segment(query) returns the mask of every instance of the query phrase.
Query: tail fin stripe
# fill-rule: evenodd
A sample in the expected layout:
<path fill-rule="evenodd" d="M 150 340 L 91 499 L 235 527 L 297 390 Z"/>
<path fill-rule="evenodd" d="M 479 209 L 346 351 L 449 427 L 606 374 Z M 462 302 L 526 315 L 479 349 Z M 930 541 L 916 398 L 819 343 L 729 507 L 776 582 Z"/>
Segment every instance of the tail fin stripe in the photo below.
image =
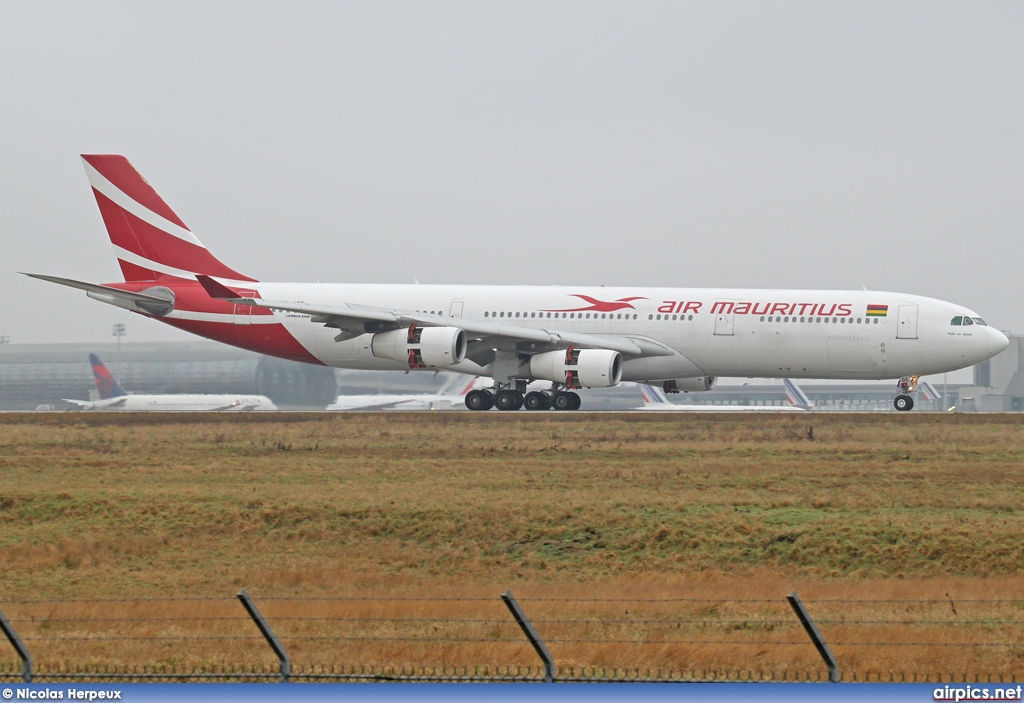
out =
<path fill-rule="evenodd" d="M 133 266 L 137 269 L 141 269 L 156 274 L 148 280 L 153 280 L 159 276 L 171 276 L 185 279 L 190 281 L 195 280 L 196 272 L 177 268 L 151 260 L 115 245 L 115 254 L 123 269 L 125 264 Z M 238 273 L 231 276 L 217 276 L 233 280 L 251 280 L 244 278 L 238 278 Z M 127 279 L 131 280 L 141 280 L 139 279 Z"/>
<path fill-rule="evenodd" d="M 142 251 L 137 251 L 133 248 L 127 249 L 149 260 L 158 266 L 238 280 L 250 280 L 221 263 L 206 249 L 171 236 L 128 212 L 124 212 L 124 218 L 135 235 L 135 239 L 142 243 Z"/>
<path fill-rule="evenodd" d="M 143 206 L 173 223 L 187 230 L 187 226 L 182 221 L 131 164 L 127 159 L 119 155 L 83 155 L 83 160 L 90 166 L 112 185 Z"/>
<path fill-rule="evenodd" d="M 125 281 L 154 281 L 163 274 L 146 267 L 142 267 L 124 260 L 119 256 L 118 262 L 123 274 Z"/>
<path fill-rule="evenodd" d="M 101 193 L 124 210 L 162 231 L 180 239 L 201 247 L 202 245 L 192 232 L 186 228 L 179 218 L 174 217 L 175 222 L 162 215 L 155 212 L 128 195 L 112 183 L 86 160 L 85 167 L 90 183 L 95 191 Z M 153 194 L 162 205 L 163 201 L 154 192 Z M 166 212 L 173 216 L 172 212 L 164 205 Z"/>

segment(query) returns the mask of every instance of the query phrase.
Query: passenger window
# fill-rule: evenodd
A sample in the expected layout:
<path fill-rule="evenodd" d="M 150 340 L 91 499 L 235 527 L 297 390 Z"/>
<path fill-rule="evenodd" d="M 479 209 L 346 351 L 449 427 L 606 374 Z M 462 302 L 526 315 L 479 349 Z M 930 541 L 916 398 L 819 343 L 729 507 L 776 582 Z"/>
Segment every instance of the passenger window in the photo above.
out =
<path fill-rule="evenodd" d="M 974 318 L 970 318 L 977 324 L 983 326 L 987 326 L 987 324 L 982 318 L 976 317 Z"/>
<path fill-rule="evenodd" d="M 951 322 L 951 326 L 958 326 L 962 325 L 963 321 L 963 316 L 956 316 L 952 318 Z"/>

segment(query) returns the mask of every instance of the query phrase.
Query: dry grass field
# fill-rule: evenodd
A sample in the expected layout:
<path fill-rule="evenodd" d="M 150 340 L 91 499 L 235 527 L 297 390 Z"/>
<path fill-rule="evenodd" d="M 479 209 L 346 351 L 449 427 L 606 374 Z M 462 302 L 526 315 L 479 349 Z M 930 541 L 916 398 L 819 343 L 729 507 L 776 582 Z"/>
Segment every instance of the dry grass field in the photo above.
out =
<path fill-rule="evenodd" d="M 794 587 L 807 602 L 846 672 L 1024 676 L 1024 487 L 1020 481 L 1024 428 L 1016 417 L 996 415 L 808 415 L 363 413 L 359 414 L 176 415 L 69 414 L 0 416 L 0 607 L 26 637 L 39 664 L 134 662 L 181 666 L 275 661 L 259 639 L 209 639 L 184 647 L 174 636 L 249 637 L 257 634 L 232 595 L 243 587 L 255 597 L 301 666 L 410 664 L 416 666 L 537 664 L 497 596 L 510 587 L 534 620 L 560 665 L 701 670 L 822 671 L 821 663 L 783 599 Z M 127 603 L 28 603 L 24 600 L 133 599 Z M 468 601 L 343 600 L 335 598 L 482 598 Z M 217 597 L 207 601 L 151 601 L 144 598 Z M 104 639 L 124 635 L 160 637 L 143 641 Z"/>

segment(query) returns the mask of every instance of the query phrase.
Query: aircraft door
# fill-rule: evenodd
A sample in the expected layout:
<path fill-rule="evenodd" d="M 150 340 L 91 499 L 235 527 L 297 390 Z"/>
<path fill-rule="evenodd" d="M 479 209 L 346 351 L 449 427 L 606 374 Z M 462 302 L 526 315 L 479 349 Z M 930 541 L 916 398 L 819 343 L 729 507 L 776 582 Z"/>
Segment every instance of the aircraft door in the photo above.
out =
<path fill-rule="evenodd" d="M 451 303 L 450 312 L 450 318 L 461 319 L 463 313 L 464 301 L 460 300 L 456 300 Z"/>
<path fill-rule="evenodd" d="M 727 313 L 721 312 L 716 315 L 715 324 L 714 335 L 721 335 L 730 336 L 734 334 L 734 314 L 731 312 Z"/>
<path fill-rule="evenodd" d="M 919 306 L 915 305 L 900 305 L 898 308 L 898 318 L 897 339 L 918 339 L 918 316 Z"/>
<path fill-rule="evenodd" d="M 240 325 L 251 325 L 251 310 L 252 306 L 237 303 L 233 305 L 233 324 Z M 238 289 L 237 291 L 240 297 L 253 298 L 258 294 L 255 290 L 247 289 Z"/>

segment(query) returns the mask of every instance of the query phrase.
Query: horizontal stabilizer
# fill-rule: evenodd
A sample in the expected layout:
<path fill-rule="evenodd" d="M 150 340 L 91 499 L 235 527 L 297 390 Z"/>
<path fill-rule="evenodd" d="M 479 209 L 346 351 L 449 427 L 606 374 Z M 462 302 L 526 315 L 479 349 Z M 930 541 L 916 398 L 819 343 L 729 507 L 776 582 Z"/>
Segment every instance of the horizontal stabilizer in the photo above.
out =
<path fill-rule="evenodd" d="M 112 287 L 53 276 L 27 273 L 22 273 L 26 276 L 86 291 L 89 297 L 127 309 L 157 316 L 162 316 L 174 309 L 174 293 L 167 288 L 160 286 L 147 289 L 142 292 L 127 291 Z"/>
<path fill-rule="evenodd" d="M 234 300 L 242 298 L 240 294 L 232 290 L 208 276 L 200 274 L 196 276 L 197 280 L 211 297 L 215 299 Z"/>

